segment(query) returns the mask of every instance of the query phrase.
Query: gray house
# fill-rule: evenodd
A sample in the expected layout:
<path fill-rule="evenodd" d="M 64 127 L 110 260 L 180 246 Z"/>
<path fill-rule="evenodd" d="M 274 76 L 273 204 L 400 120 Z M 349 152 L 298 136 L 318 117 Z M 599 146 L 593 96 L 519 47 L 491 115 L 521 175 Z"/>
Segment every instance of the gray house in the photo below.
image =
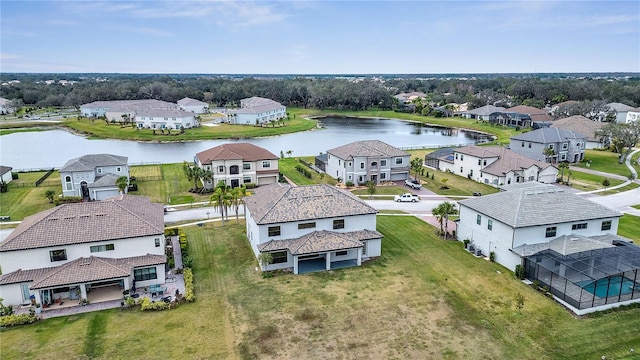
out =
<path fill-rule="evenodd" d="M 510 149 L 517 153 L 536 160 L 554 163 L 568 161 L 566 162 L 575 163 L 581 161 L 584 157 L 587 136 L 570 130 L 566 130 L 555 128 L 543 128 L 515 136 L 510 139 Z M 545 154 L 545 149 L 553 150 L 551 154 Z"/>
<path fill-rule="evenodd" d="M 59 171 L 61 177 L 63 192 L 63 196 L 76 196 L 91 200 L 102 200 L 121 194 L 116 184 L 117 179 L 124 175 L 127 179 L 127 185 L 129 182 L 129 176 L 128 157 L 108 154 L 90 154 L 69 160 Z"/>
<path fill-rule="evenodd" d="M 494 113 L 506 111 L 504 107 L 498 107 L 491 105 L 486 105 L 479 108 L 467 111 L 462 113 L 462 117 L 469 119 L 475 119 L 489 121 L 490 119 L 490 115 Z"/>

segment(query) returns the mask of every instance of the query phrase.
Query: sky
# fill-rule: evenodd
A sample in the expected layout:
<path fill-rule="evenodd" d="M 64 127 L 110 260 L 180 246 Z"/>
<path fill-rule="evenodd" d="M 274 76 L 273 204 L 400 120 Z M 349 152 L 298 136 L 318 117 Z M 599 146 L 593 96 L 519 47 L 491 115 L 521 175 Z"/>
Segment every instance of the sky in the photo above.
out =
<path fill-rule="evenodd" d="M 180 73 L 247 74 L 400 74 L 588 72 L 640 72 L 640 1 L 337 1 L 134 1 L 62 1 L 1 0 L 0 5 L 0 72 L 59 73 Z"/>

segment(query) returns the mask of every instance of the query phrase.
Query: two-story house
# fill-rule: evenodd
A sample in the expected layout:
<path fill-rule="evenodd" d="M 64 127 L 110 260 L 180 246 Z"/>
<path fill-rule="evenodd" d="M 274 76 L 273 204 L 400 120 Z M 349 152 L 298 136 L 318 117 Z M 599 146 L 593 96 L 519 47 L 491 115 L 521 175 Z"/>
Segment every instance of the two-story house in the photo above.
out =
<path fill-rule="evenodd" d="M 330 176 L 341 179 L 345 183 L 350 182 L 357 184 L 363 184 L 370 180 L 377 184 L 388 181 L 405 180 L 409 178 L 410 172 L 410 154 L 397 148 L 378 140 L 366 140 L 352 143 L 328 150 L 327 155 L 326 173 Z"/>
<path fill-rule="evenodd" d="M 553 163 L 564 162 L 575 163 L 583 160 L 587 140 L 587 136 L 573 131 L 556 128 L 543 128 L 514 136 L 510 140 L 510 149 L 517 153 L 539 161 L 544 161 Z"/>
<path fill-rule="evenodd" d="M 174 109 L 150 109 L 136 112 L 134 120 L 138 128 L 165 129 L 181 130 L 199 126 L 199 122 L 193 112 Z"/>
<path fill-rule="evenodd" d="M 120 194 L 120 190 L 116 184 L 117 178 L 125 176 L 129 184 L 129 175 L 128 158 L 124 156 L 113 155 L 109 154 L 90 154 L 69 160 L 59 171 L 62 183 L 63 196 L 76 196 L 91 200 L 103 200 Z"/>
<path fill-rule="evenodd" d="M 4 300 L 5 305 L 16 305 L 28 303 L 33 294 L 40 304 L 50 304 L 56 301 L 63 301 L 87 299 L 91 302 L 121 299 L 123 289 L 129 289 L 135 283 L 138 287 L 165 282 L 165 262 L 164 213 L 162 204 L 151 203 L 148 198 L 123 195 L 105 201 L 64 204 L 28 217 L 0 244 L 0 264 L 3 273 L 0 277 L 0 295 Z M 99 290 L 101 297 L 92 297 Z"/>
<path fill-rule="evenodd" d="M 552 185 L 526 183 L 513 186 L 509 190 L 494 194 L 462 200 L 458 203 L 460 208 L 456 234 L 459 241 L 468 240 L 475 251 L 486 256 L 493 254 L 495 261 L 513 271 L 519 264 L 527 269 L 526 277 L 547 286 L 558 299 L 577 313 L 593 311 L 606 305 L 611 306 L 629 300 L 640 301 L 640 292 L 628 284 L 640 284 L 640 248 L 632 245 L 630 240 L 616 235 L 620 218 L 622 214 L 570 192 L 565 191 Z"/>
<path fill-rule="evenodd" d="M 442 158 L 437 163 L 440 171 L 449 171 L 457 175 L 466 177 L 475 181 L 484 183 L 489 185 L 496 186 L 533 181 L 544 183 L 555 183 L 559 170 L 551 164 L 531 159 L 525 156 L 516 153 L 502 146 L 477 146 L 473 145 L 452 149 L 453 154 L 442 152 Z"/>
<path fill-rule="evenodd" d="M 178 106 L 184 111 L 190 112 L 198 114 L 207 113 L 209 109 L 209 104 L 192 98 L 185 97 L 177 102 Z"/>
<path fill-rule="evenodd" d="M 212 188 L 221 181 L 234 188 L 244 184 L 252 183 L 258 186 L 277 182 L 279 173 L 278 162 L 278 157 L 269 151 L 258 146 L 248 143 L 228 143 L 197 153 L 194 158 L 195 165 L 205 170 L 211 172 L 212 177 L 203 184 L 205 188 Z"/>
<path fill-rule="evenodd" d="M 277 183 L 258 190 L 255 195 L 245 198 L 246 233 L 252 249 L 259 260 L 261 253 L 270 253 L 272 261 L 268 264 L 261 264 L 264 270 L 292 269 L 295 274 L 313 271 L 328 270 L 344 267 L 360 266 L 363 260 L 380 256 L 382 235 L 376 231 L 376 218 L 377 210 L 351 193 L 325 184 L 294 187 Z"/>
<path fill-rule="evenodd" d="M 286 118 L 286 106 L 283 105 L 273 100 L 260 97 L 252 97 L 248 98 L 242 99 L 240 108 L 236 109 L 231 109 L 227 111 L 229 121 L 233 124 L 255 125 L 264 124 Z"/>

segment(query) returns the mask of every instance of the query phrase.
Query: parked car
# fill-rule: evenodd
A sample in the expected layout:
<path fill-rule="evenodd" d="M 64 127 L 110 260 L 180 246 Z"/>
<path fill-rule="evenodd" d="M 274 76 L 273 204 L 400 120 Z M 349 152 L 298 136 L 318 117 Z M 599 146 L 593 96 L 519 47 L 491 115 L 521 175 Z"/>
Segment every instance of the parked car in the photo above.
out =
<path fill-rule="evenodd" d="M 473 192 L 473 196 L 480 196 L 483 195 L 479 192 Z"/>
<path fill-rule="evenodd" d="M 422 188 L 422 186 L 419 180 L 413 180 L 407 179 L 406 181 L 405 179 L 405 184 L 413 189 L 418 189 Z"/>
<path fill-rule="evenodd" d="M 403 193 L 402 195 L 398 195 L 394 196 L 394 201 L 399 202 L 416 202 L 420 200 L 418 196 L 410 193 Z"/>

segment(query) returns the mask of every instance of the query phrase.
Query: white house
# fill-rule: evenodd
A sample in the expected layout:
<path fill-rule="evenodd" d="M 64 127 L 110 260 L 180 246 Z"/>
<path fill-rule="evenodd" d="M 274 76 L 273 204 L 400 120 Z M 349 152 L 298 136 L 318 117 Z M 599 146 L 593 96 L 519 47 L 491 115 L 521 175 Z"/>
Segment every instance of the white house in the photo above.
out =
<path fill-rule="evenodd" d="M 261 253 L 271 253 L 272 263 L 263 265 L 263 270 L 292 269 L 294 274 L 354 266 L 360 266 L 363 260 L 380 256 L 382 235 L 376 231 L 376 210 L 354 195 L 350 193 L 326 184 L 294 187 L 277 183 L 259 189 L 256 194 L 245 198 L 246 233 L 252 249 L 258 259 Z"/>
<path fill-rule="evenodd" d="M 327 153 L 326 173 L 336 179 L 340 178 L 344 182 L 351 182 L 355 184 L 363 184 L 368 181 L 372 181 L 378 184 L 382 182 L 408 179 L 410 174 L 410 154 L 397 148 L 378 140 L 366 140 L 352 143 L 328 150 Z"/>
<path fill-rule="evenodd" d="M 269 151 L 265 149 L 249 143 L 228 143 L 197 153 L 194 159 L 196 166 L 211 172 L 212 178 L 203 184 L 205 188 L 212 188 L 221 181 L 233 188 L 250 183 L 260 186 L 277 182 L 279 174 L 278 161 L 278 157 Z"/>
<path fill-rule="evenodd" d="M 477 146 L 473 145 L 452 149 L 453 154 L 443 153 L 444 158 L 437 162 L 441 171 L 449 171 L 457 175 L 466 177 L 475 181 L 494 186 L 532 181 L 543 183 L 555 183 L 558 173 L 558 169 L 550 163 L 534 160 L 514 152 L 502 146 Z"/>
<path fill-rule="evenodd" d="M 535 160 L 546 161 L 553 163 L 562 162 L 577 163 L 583 159 L 587 140 L 587 136 L 570 130 L 565 130 L 558 128 L 541 128 L 536 130 L 514 136 L 510 140 L 510 149 L 515 152 Z M 545 154 L 545 149 L 553 150 L 553 155 L 549 156 Z"/>
<path fill-rule="evenodd" d="M 4 98 L 0 97 L 0 115 L 9 114 L 16 112 L 13 104 L 12 101 Z"/>
<path fill-rule="evenodd" d="M 138 128 L 163 129 L 173 129 L 177 130 L 186 129 L 199 126 L 199 123 L 194 113 L 181 110 L 167 109 L 150 109 L 136 112 L 134 120 Z"/>
<path fill-rule="evenodd" d="M 201 101 L 185 97 L 177 102 L 177 103 L 181 110 L 198 114 L 207 113 L 209 108 L 209 104 Z"/>
<path fill-rule="evenodd" d="M 556 120 L 551 123 L 551 128 L 554 128 L 576 132 L 586 136 L 585 149 L 600 149 L 604 147 L 605 142 L 595 135 L 597 131 L 606 125 L 606 123 L 592 120 L 580 115 L 576 115 Z"/>
<path fill-rule="evenodd" d="M 609 110 L 615 114 L 615 122 L 618 123 L 626 123 L 627 115 L 628 110 L 633 110 L 633 107 L 622 103 L 608 103 L 607 106 Z"/>
<path fill-rule="evenodd" d="M 122 115 L 127 114 L 135 116 L 137 112 L 154 109 L 158 110 L 163 109 L 178 109 L 178 105 L 173 103 L 152 99 L 147 99 L 145 100 L 125 100 L 103 101 L 97 101 L 81 105 L 80 108 L 81 115 L 87 117 L 97 117 L 106 116 L 109 121 L 113 121 L 120 122 L 124 121 Z"/>
<path fill-rule="evenodd" d="M 7 183 L 11 182 L 13 178 L 12 171 L 12 167 L 4 166 L 0 165 L 0 176 L 1 182 L 6 183 Z"/>
<path fill-rule="evenodd" d="M 127 177 L 127 185 L 129 182 L 129 176 L 128 157 L 108 154 L 90 154 L 69 160 L 59 171 L 61 178 L 63 196 L 75 196 L 89 199 L 90 200 L 103 200 L 120 194 L 120 190 L 116 184 L 117 179 L 123 176 Z"/>
<path fill-rule="evenodd" d="M 554 295 L 578 312 L 598 310 L 600 305 L 618 304 L 632 298 L 640 302 L 640 292 L 633 293 L 623 289 L 624 294 L 618 293 L 615 301 L 611 299 L 600 299 L 602 290 L 598 288 L 605 279 L 628 271 L 633 280 L 640 280 L 640 249 L 630 244 L 630 240 L 617 236 L 618 223 L 622 214 L 601 205 L 552 185 L 526 183 L 515 186 L 510 190 L 460 201 L 456 235 L 459 241 L 468 240 L 475 250 L 488 257 L 493 252 L 495 261 L 514 271 L 517 265 L 523 265 L 527 270 L 527 279 L 537 280 L 551 288 Z M 617 254 L 617 259 L 609 259 L 604 267 L 603 259 Z M 545 257 L 553 260 L 547 263 L 543 261 Z M 629 258 L 622 253 L 629 251 Z M 589 286 L 596 286 L 595 290 Z"/>
<path fill-rule="evenodd" d="M 263 124 L 286 118 L 286 106 L 283 105 L 273 100 L 259 97 L 252 97 L 241 100 L 241 107 L 238 109 L 231 109 L 227 111 L 227 115 L 231 124 L 241 124 L 254 125 Z"/>
<path fill-rule="evenodd" d="M 627 111 L 625 121 L 626 124 L 633 122 L 640 121 L 640 107 L 636 108 L 634 108 Z"/>
<path fill-rule="evenodd" d="M 49 305 L 56 301 L 78 301 L 86 298 L 90 302 L 121 299 L 123 289 L 130 289 L 135 283 L 137 287 L 165 283 L 165 262 L 164 213 L 162 204 L 151 203 L 148 198 L 122 195 L 105 201 L 64 204 L 28 217 L 0 244 L 0 264 L 3 273 L 0 277 L 0 293 L 5 305 L 18 305 L 28 303 L 33 294 L 39 304 Z M 94 293 L 101 293 L 100 297 L 93 297 Z"/>

